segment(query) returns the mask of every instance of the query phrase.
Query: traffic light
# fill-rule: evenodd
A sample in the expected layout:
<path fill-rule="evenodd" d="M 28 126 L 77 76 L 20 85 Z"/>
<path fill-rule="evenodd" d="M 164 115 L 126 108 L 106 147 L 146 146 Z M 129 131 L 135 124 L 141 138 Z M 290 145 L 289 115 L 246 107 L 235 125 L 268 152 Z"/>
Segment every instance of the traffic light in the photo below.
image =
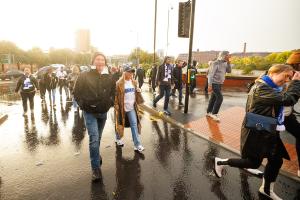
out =
<path fill-rule="evenodd" d="M 189 38 L 190 25 L 191 7 L 191 2 L 189 1 L 185 2 L 181 2 L 179 3 L 178 26 L 178 37 Z"/>

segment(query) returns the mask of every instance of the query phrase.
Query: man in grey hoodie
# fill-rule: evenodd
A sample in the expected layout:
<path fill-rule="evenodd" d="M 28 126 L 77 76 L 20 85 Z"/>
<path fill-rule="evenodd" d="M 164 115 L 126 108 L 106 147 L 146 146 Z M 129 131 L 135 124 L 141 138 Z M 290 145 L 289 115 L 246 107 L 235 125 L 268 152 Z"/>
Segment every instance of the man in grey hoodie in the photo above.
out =
<path fill-rule="evenodd" d="M 212 118 L 212 119 L 216 121 L 220 121 L 218 114 L 220 108 L 223 101 L 223 96 L 221 90 L 222 86 L 224 82 L 226 73 L 231 73 L 231 68 L 229 60 L 230 56 L 228 51 L 224 51 L 220 52 L 217 60 L 212 63 L 207 77 L 208 79 L 208 91 L 212 93 L 209 102 L 207 110 L 207 116 Z"/>

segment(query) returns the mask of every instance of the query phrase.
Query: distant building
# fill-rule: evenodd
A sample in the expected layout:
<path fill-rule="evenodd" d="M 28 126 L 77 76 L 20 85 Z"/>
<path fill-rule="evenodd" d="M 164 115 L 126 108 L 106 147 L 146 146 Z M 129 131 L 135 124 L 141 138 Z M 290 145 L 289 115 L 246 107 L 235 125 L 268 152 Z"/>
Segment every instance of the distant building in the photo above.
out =
<path fill-rule="evenodd" d="M 203 64 L 207 63 L 212 60 L 218 57 L 218 55 L 220 51 L 198 51 L 200 50 L 192 52 L 192 60 L 196 60 L 198 63 L 199 64 Z M 236 53 L 231 53 L 232 56 L 239 57 L 245 57 L 256 56 L 260 56 L 264 57 L 270 54 L 270 52 L 248 52 L 244 53 L 242 52 L 238 52 Z M 181 53 L 183 54 L 179 54 L 177 59 L 188 61 L 188 54 L 186 53 Z"/>
<path fill-rule="evenodd" d="M 121 65 L 125 63 L 128 63 L 128 59 L 129 55 L 115 55 L 111 56 L 108 56 L 108 59 L 111 64 L 116 66 Z"/>
<path fill-rule="evenodd" d="M 81 29 L 76 32 L 76 37 L 75 37 L 76 39 L 75 44 L 76 42 L 76 46 L 75 48 L 77 52 L 89 52 L 91 50 L 90 37 L 90 31 L 86 29 Z"/>

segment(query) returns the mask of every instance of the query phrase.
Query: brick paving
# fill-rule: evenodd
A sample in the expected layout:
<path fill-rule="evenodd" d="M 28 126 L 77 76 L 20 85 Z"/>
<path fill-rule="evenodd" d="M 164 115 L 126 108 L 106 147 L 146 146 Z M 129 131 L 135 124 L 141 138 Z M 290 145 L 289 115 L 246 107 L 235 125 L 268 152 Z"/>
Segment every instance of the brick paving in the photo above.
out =
<path fill-rule="evenodd" d="M 227 109 L 219 113 L 220 123 L 216 122 L 208 117 L 200 117 L 199 119 L 186 123 L 185 126 L 186 128 L 190 128 L 199 134 L 207 136 L 216 141 L 221 142 L 237 150 L 240 150 L 240 134 L 242 122 L 245 114 L 245 111 L 243 107 L 236 106 Z M 298 168 L 298 163 L 296 151 L 295 144 L 291 144 L 284 142 L 286 148 L 291 158 L 291 161 L 285 160 L 283 165 L 281 169 L 292 174 L 296 176 Z"/>

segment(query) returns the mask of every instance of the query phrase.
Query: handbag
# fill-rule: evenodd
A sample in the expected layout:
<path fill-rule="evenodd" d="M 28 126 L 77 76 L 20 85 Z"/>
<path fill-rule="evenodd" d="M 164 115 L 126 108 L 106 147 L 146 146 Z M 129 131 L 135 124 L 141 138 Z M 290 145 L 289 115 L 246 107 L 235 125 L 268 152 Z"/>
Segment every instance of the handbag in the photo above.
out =
<path fill-rule="evenodd" d="M 266 131 L 270 133 L 276 133 L 277 121 L 277 120 L 275 117 L 275 113 L 274 108 L 273 106 L 272 113 L 272 117 L 256 114 L 252 112 L 251 111 L 251 110 L 253 106 L 253 101 L 254 95 L 252 95 L 252 96 L 249 109 L 247 113 L 246 111 L 245 122 L 245 127 L 252 130 L 261 131 Z"/>
<path fill-rule="evenodd" d="M 269 117 L 257 114 L 251 112 L 247 112 L 246 115 L 246 122 L 245 126 L 246 128 L 258 131 L 266 131 L 270 133 L 275 133 L 276 131 L 277 123 L 277 119 L 272 117 Z"/>

